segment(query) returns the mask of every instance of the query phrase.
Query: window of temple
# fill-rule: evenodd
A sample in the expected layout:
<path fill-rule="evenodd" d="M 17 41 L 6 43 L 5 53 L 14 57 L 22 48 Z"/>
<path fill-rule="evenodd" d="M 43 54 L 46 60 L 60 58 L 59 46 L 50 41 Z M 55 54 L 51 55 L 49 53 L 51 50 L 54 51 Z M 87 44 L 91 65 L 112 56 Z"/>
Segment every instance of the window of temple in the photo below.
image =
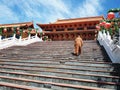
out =
<path fill-rule="evenodd" d="M 49 28 L 52 28 L 52 26 L 49 26 Z"/>
<path fill-rule="evenodd" d="M 75 29 L 74 28 L 69 28 L 66 30 L 70 31 Z"/>
<path fill-rule="evenodd" d="M 81 34 L 79 33 L 77 33 L 77 36 Z"/>
<path fill-rule="evenodd" d="M 96 27 L 94 26 L 91 26 L 87 27 L 87 29 L 96 29 Z"/>
<path fill-rule="evenodd" d="M 47 27 L 50 28 L 50 26 Z"/>
<path fill-rule="evenodd" d="M 65 28 L 67 28 L 67 25 L 65 25 Z"/>
<path fill-rule="evenodd" d="M 52 38 L 54 38 L 54 35 L 52 35 Z"/>
<path fill-rule="evenodd" d="M 88 33 L 88 37 L 91 37 L 92 35 L 92 33 Z"/>
<path fill-rule="evenodd" d="M 58 29 L 60 26 L 57 26 Z"/>
<path fill-rule="evenodd" d="M 84 24 L 84 26 L 87 26 L 87 24 Z"/>
<path fill-rule="evenodd" d="M 80 27 L 83 25 L 79 24 Z"/>
<path fill-rule="evenodd" d="M 74 26 L 77 27 L 76 23 Z"/>
<path fill-rule="evenodd" d="M 71 34 L 71 38 L 74 38 L 75 35 L 73 34 Z"/>
<path fill-rule="evenodd" d="M 65 38 L 69 38 L 69 35 L 68 34 L 64 35 L 67 37 Z"/>
<path fill-rule="evenodd" d="M 57 33 L 56 35 L 54 36 L 58 38 L 59 37 Z"/>
<path fill-rule="evenodd" d="M 91 24 L 90 22 L 89 26 L 93 25 Z"/>
<path fill-rule="evenodd" d="M 45 27 L 42 28 L 45 29 Z"/>
<path fill-rule="evenodd" d="M 88 40 L 91 40 L 92 38 L 92 33 L 88 33 Z"/>
<path fill-rule="evenodd" d="M 97 23 L 94 23 L 95 27 Z"/>
<path fill-rule="evenodd" d="M 56 31 L 64 31 L 64 29 L 62 28 L 58 28 L 60 29 L 56 29 Z"/>
<path fill-rule="evenodd" d="M 56 26 L 53 26 L 53 28 L 56 28 Z"/>
<path fill-rule="evenodd" d="M 77 30 L 83 30 L 85 28 L 81 27 L 78 27 Z"/>
<path fill-rule="evenodd" d="M 62 37 L 63 37 L 63 34 L 59 35 Z"/>
<path fill-rule="evenodd" d="M 72 27 L 72 25 L 69 26 Z"/>
<path fill-rule="evenodd" d="M 84 33 L 83 32 L 82 37 L 86 37 L 86 33 Z"/>
<path fill-rule="evenodd" d="M 47 29 L 49 27 L 47 26 L 44 28 Z"/>
<path fill-rule="evenodd" d="M 52 31 L 52 29 L 45 29 L 45 31 Z"/>
<path fill-rule="evenodd" d="M 61 26 L 62 29 L 64 26 Z"/>

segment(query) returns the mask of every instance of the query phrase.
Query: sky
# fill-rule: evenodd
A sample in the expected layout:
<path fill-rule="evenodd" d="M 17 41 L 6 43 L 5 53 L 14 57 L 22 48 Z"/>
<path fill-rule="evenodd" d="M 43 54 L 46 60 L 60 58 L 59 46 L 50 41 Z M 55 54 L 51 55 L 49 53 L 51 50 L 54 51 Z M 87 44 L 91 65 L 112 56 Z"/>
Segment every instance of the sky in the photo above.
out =
<path fill-rule="evenodd" d="M 75 18 L 88 17 L 104 15 L 102 16 L 106 17 L 107 13 L 108 10 L 114 8 L 120 8 L 120 0 L 0 0 L 0 24 L 18 23 L 21 22 L 29 22 L 33 21 L 35 23 L 33 24 L 39 23 L 44 24 L 42 23 L 47 23 L 54 22 L 58 19 L 64 19 Z M 37 27 L 37 25 L 34 26 Z"/>

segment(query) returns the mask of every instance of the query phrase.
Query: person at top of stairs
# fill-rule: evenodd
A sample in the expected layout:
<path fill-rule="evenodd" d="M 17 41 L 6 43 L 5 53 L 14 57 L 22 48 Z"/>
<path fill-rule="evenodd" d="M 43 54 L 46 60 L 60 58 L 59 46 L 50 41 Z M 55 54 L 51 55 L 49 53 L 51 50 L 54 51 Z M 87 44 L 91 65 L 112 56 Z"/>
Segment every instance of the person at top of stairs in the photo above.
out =
<path fill-rule="evenodd" d="M 81 54 L 81 49 L 83 45 L 83 41 L 81 37 L 79 36 L 81 35 L 78 35 L 75 40 L 74 43 L 74 55 L 78 55 L 77 56 Z"/>

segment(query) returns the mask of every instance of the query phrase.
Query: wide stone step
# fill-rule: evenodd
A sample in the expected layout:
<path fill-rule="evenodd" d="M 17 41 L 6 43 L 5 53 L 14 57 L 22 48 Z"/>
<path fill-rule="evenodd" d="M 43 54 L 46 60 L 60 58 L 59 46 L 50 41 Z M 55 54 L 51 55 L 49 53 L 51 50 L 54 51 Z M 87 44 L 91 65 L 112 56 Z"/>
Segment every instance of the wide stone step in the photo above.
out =
<path fill-rule="evenodd" d="M 28 49 L 27 51 L 21 50 L 14 50 L 14 51 L 13 53 L 10 49 L 11 52 L 7 51 L 9 52 L 5 51 L 2 51 L 1 55 L 3 55 L 5 57 L 11 57 L 16 55 L 19 56 L 23 55 L 24 56 L 28 56 L 32 55 L 32 56 L 36 55 L 39 56 L 37 55 L 42 56 L 47 55 L 47 56 L 51 55 L 52 56 L 53 55 L 57 57 L 58 58 L 59 58 L 64 55 L 66 57 L 70 57 L 68 56 L 77 57 L 75 56 L 74 56 L 71 54 L 73 51 L 74 50 L 64 50 L 66 49 L 62 50 L 57 49 L 59 50 L 54 49 L 56 50 L 51 50 L 53 49 L 46 51 L 48 50 L 42 51 L 44 50 L 38 50 L 40 49 L 36 50 L 31 50 L 35 52 L 30 52 Z M 89 54 L 90 53 L 85 53 L 83 52 L 80 57 L 79 59 L 82 59 L 80 60 L 85 59 L 93 59 L 91 58 L 95 59 L 94 58 L 101 60 L 105 58 L 100 54 L 102 53 L 97 53 L 97 52 Z M 22 52 L 23 51 L 25 52 Z"/>
<path fill-rule="evenodd" d="M 114 73 L 114 71 L 98 70 L 86 69 L 85 68 L 83 69 L 77 70 L 79 69 L 75 69 L 69 68 L 71 69 L 67 68 L 61 68 L 63 67 L 59 68 L 55 67 L 57 68 L 52 68 L 48 67 L 50 68 L 46 67 L 38 67 L 24 66 L 24 67 L 21 65 L 2 65 L 4 66 L 0 66 L 1 69 L 5 69 L 14 70 L 24 70 L 35 71 L 48 72 L 67 72 L 80 73 L 84 73 L 88 74 L 86 73 L 95 74 L 106 75 L 110 75 L 110 73 Z"/>
<path fill-rule="evenodd" d="M 19 72 L 4 71 L 0 71 L 0 75 L 4 76 L 8 75 L 6 76 L 14 76 L 21 77 L 26 76 L 24 77 L 30 76 L 35 78 L 36 77 L 45 78 L 49 78 L 53 79 L 51 78 L 57 79 L 55 78 L 61 79 L 70 78 L 70 80 L 72 80 L 71 78 L 73 78 L 73 81 L 75 80 L 79 80 L 79 78 L 82 79 L 86 79 L 98 81 L 113 82 L 117 83 L 117 81 L 118 83 L 120 78 L 117 76 L 109 76 L 103 75 L 89 74 L 79 74 L 81 73 L 77 74 L 71 74 L 71 75 L 66 73 L 66 76 L 64 72 L 63 75 L 64 73 L 64 78 L 61 72 L 61 74 L 56 74 L 58 73 L 54 74 L 57 76 L 46 75 L 36 74 Z"/>
<path fill-rule="evenodd" d="M 103 62 L 89 61 L 73 60 L 62 59 L 60 60 L 54 60 L 51 58 L 49 58 L 45 57 L 47 58 L 33 59 L 26 60 L 24 59 L 0 59 L 0 62 L 13 62 L 26 63 L 34 63 L 32 64 L 37 63 L 39 64 L 40 63 L 56 64 L 60 64 L 69 65 L 84 65 L 89 66 L 102 67 L 111 67 L 112 65 L 112 63 L 108 62 Z"/>
<path fill-rule="evenodd" d="M 113 68 L 111 63 L 99 62 L 79 62 L 79 65 L 78 63 L 73 65 L 74 64 L 68 64 L 65 62 L 70 62 L 65 60 L 55 61 L 48 61 L 44 59 L 45 60 L 14 60 L 4 59 L 0 59 L 0 63 L 3 64 L 7 63 L 5 62 L 10 63 L 14 63 L 18 64 L 16 63 L 23 64 L 28 64 L 32 65 L 30 64 L 43 65 L 57 66 L 61 65 L 64 66 L 68 67 L 66 66 L 70 66 L 73 67 L 71 66 L 79 68 L 79 66 L 93 67 L 94 69 L 94 67 L 99 68 Z"/>
<path fill-rule="evenodd" d="M 103 70 L 107 71 L 111 71 L 115 68 L 109 67 L 107 67 L 103 66 L 105 67 L 99 66 L 87 66 L 86 64 L 84 65 L 68 65 L 64 64 L 66 65 L 62 64 L 48 64 L 44 63 L 40 64 L 41 63 L 37 64 L 39 63 L 36 64 L 32 63 L 24 63 L 10 62 L 0 62 L 1 67 L 2 66 L 6 65 L 19 66 L 31 67 L 35 68 L 33 67 L 46 68 L 56 68 L 69 69 L 79 70 L 84 69 L 97 70 Z M 65 62 L 60 62 L 63 63 Z"/>
<path fill-rule="evenodd" d="M 0 57 L 0 59 L 19 59 L 17 58 L 25 60 L 24 59 L 26 60 L 27 58 L 27 60 L 32 59 L 36 59 L 40 58 L 40 59 L 45 57 L 49 57 L 48 60 L 57 60 L 58 61 L 62 59 L 65 60 L 70 60 L 68 61 L 73 60 L 86 61 L 95 61 L 99 62 L 104 61 L 103 59 L 105 58 L 96 57 L 98 58 L 91 56 L 81 56 L 80 58 L 74 57 L 76 58 L 70 58 L 73 57 L 72 55 L 69 55 L 71 53 L 67 53 L 63 55 L 59 55 L 59 53 L 53 53 L 49 52 L 49 54 L 39 54 L 41 53 L 37 54 L 39 53 L 35 54 L 36 53 L 32 54 L 31 53 L 29 54 L 23 54 L 25 53 L 21 54 L 11 54 L 13 53 L 9 54 L 2 55 L 2 57 Z M 72 56 L 70 57 L 68 56 Z M 60 56 L 57 56 L 58 55 Z"/>
<path fill-rule="evenodd" d="M 0 82 L 0 90 L 50 90 L 52 89 L 42 88 L 41 88 L 30 86 L 21 85 L 12 83 L 4 82 Z"/>
<path fill-rule="evenodd" d="M 51 89 L 56 89 L 63 90 L 61 89 L 65 90 L 63 89 L 68 89 L 68 90 L 73 88 L 77 90 L 84 89 L 88 90 L 86 89 L 91 90 L 100 90 L 98 89 L 103 90 L 101 89 L 105 90 L 107 89 L 103 88 L 99 88 L 101 87 L 96 83 L 95 85 L 95 81 L 93 85 L 93 83 L 82 83 L 84 82 L 80 83 L 84 85 L 75 85 L 77 84 L 74 85 L 73 83 L 71 84 L 57 83 L 49 81 L 50 82 L 38 80 L 34 80 L 22 78 L 18 78 L 5 76 L 0 76 L 0 79 L 5 82 L 18 84 L 21 85 L 26 85 L 38 87 L 45 86 L 50 88 Z M 109 85 L 109 89 L 106 90 L 117 89 L 115 88 L 118 88 L 114 86 L 116 85 Z M 91 81 L 87 81 L 85 82 L 89 82 Z M 111 84 L 113 83 L 108 83 Z"/>
<path fill-rule="evenodd" d="M 47 68 L 38 68 L 24 67 L 8 66 L 0 66 L 1 71 L 2 70 L 15 71 L 27 72 L 41 74 L 45 74 L 50 75 L 48 74 L 55 75 L 57 73 L 61 73 L 74 74 L 84 73 L 85 74 L 93 74 L 106 75 L 111 75 L 111 73 L 113 74 L 117 72 L 106 72 L 108 71 L 104 72 L 106 71 L 102 71 L 88 70 L 78 70 L 80 71 L 74 70 L 67 70 L 61 69 Z"/>
<path fill-rule="evenodd" d="M 71 57 L 73 56 L 69 57 L 67 55 L 63 56 L 65 55 L 58 56 L 60 57 L 56 56 L 53 56 L 53 54 L 49 55 L 45 54 L 46 55 L 38 55 L 40 54 L 36 55 L 38 54 L 32 55 L 19 55 L 21 54 L 18 55 L 14 54 L 16 55 L 11 55 L 10 53 L 10 56 L 8 55 L 1 57 L 0 58 L 1 59 L 10 59 L 14 60 L 19 58 L 19 60 L 34 60 L 32 59 L 37 60 L 50 61 L 61 61 L 62 60 L 67 61 L 71 61 L 84 62 L 94 62 L 92 63 L 97 62 L 95 63 L 99 62 L 97 63 L 102 62 L 106 61 L 105 60 L 101 60 L 103 59 L 100 60 L 95 58 L 88 58 L 90 59 L 86 58 L 86 60 L 84 57 L 84 59 L 76 57 L 74 58 Z"/>

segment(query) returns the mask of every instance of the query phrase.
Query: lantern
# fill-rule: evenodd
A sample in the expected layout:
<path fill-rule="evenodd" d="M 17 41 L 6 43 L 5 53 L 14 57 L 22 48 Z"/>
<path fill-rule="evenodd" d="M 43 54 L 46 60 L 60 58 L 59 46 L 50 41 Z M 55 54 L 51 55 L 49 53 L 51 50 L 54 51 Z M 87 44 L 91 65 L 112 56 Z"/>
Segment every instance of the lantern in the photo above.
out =
<path fill-rule="evenodd" d="M 112 26 L 111 25 L 110 23 L 106 23 L 105 26 L 106 29 L 108 29 Z"/>
<path fill-rule="evenodd" d="M 115 18 L 115 14 L 112 12 L 110 12 L 109 14 L 108 12 L 107 19 L 111 20 L 111 19 Z"/>
<path fill-rule="evenodd" d="M 5 34 L 7 31 L 7 29 L 5 27 L 3 31 Z"/>
<path fill-rule="evenodd" d="M 102 26 L 102 23 L 98 24 L 101 26 Z"/>
<path fill-rule="evenodd" d="M 100 26 L 97 25 L 96 28 L 98 30 L 100 30 Z"/>
<path fill-rule="evenodd" d="M 16 30 L 18 31 L 20 28 L 18 26 Z"/>
<path fill-rule="evenodd" d="M 106 23 L 104 20 L 102 23 L 103 27 Z"/>
<path fill-rule="evenodd" d="M 20 33 L 20 31 L 17 31 L 18 36 Z"/>
<path fill-rule="evenodd" d="M 98 25 L 103 26 L 107 23 L 104 21 L 102 22 Z"/>

